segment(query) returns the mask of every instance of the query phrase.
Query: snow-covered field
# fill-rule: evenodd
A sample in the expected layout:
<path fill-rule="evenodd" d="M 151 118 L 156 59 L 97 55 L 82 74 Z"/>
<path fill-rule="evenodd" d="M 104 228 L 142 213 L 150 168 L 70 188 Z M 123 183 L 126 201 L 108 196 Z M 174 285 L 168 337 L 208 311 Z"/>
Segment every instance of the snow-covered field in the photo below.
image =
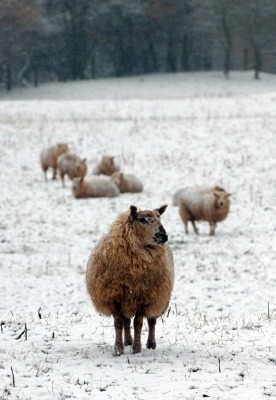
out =
<path fill-rule="evenodd" d="M 227 81 L 220 73 L 162 75 L 48 85 L 11 92 L 0 97 L 0 161 L 1 165 L 0 274 L 0 399 L 7 399 L 162 399 L 276 399 L 276 287 L 275 210 L 276 184 L 276 76 L 262 74 L 260 81 L 254 81 L 252 73 L 233 73 Z M 146 209 L 155 208 L 165 203 L 170 204 L 162 218 L 174 254 L 176 279 L 169 311 L 157 324 L 157 350 L 145 349 L 147 325 L 143 330 L 143 350 L 141 354 L 131 354 L 129 346 L 121 357 L 112 357 L 114 338 L 113 321 L 96 313 L 85 289 L 85 268 L 91 249 L 117 215 L 133 204 Z M 122 194 L 118 198 L 77 200 L 73 198 L 69 180 L 63 189 L 60 180 L 45 183 L 39 163 L 40 149 L 58 141 L 67 141 L 73 150 L 88 160 L 90 177 L 93 167 L 102 154 L 114 154 L 123 171 L 134 173 L 144 182 L 145 191 L 138 194 Z M 220 184 L 232 193 L 232 207 L 228 218 L 218 226 L 216 237 L 210 237 L 208 223 L 199 223 L 200 235 L 186 235 L 176 207 L 172 207 L 172 195 L 177 189 L 195 183 Z"/>

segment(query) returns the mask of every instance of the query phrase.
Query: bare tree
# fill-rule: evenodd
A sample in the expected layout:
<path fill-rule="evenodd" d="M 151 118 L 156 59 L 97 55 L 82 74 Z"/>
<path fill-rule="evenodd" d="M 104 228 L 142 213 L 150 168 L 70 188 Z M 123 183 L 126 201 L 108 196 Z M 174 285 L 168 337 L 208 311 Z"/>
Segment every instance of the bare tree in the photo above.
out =
<path fill-rule="evenodd" d="M 263 67 L 263 55 L 265 51 L 268 51 L 276 48 L 276 9 L 274 0 L 244 0 L 237 5 L 236 4 L 237 28 L 238 32 L 244 37 L 244 41 L 252 48 L 254 60 L 254 75 L 255 79 L 259 79 L 259 75 Z"/>
<path fill-rule="evenodd" d="M 37 21 L 38 14 L 36 8 L 34 0 L 29 0 L 23 3 L 21 0 L 1 0 L 0 5 L 0 63 L 2 66 L 2 70 L 4 77 L 5 86 L 7 90 L 11 90 L 13 82 L 13 71 L 20 71 L 25 63 L 26 56 L 31 41 L 30 34 L 35 28 Z"/>

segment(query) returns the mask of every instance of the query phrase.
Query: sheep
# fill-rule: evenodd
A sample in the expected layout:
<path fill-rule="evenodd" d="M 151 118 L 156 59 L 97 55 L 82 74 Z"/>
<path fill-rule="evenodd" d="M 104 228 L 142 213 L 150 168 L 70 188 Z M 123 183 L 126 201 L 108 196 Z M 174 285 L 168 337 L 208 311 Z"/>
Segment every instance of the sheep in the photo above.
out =
<path fill-rule="evenodd" d="M 107 316 L 113 316 L 115 332 L 114 356 L 119 356 L 124 353 L 124 346 L 132 345 L 132 353 L 138 353 L 142 351 L 141 334 L 144 316 L 148 320 L 148 329 L 147 348 L 156 349 L 155 329 L 156 319 L 162 315 L 168 307 L 174 283 L 174 268 L 173 255 L 167 242 L 168 238 L 166 231 L 160 221 L 160 216 L 165 212 L 167 205 L 162 206 L 154 210 L 141 210 L 131 204 L 129 210 L 120 214 L 112 224 L 107 234 L 101 238 L 90 255 L 87 265 L 86 276 L 87 289 L 93 304 L 97 311 Z M 131 334 L 130 325 L 134 316 L 134 340 Z"/>
<path fill-rule="evenodd" d="M 95 175 L 99 175 L 101 174 L 111 176 L 114 172 L 119 171 L 120 171 L 120 167 L 119 166 L 115 161 L 115 157 L 113 156 L 103 155 L 98 165 L 94 168 L 93 173 Z"/>
<path fill-rule="evenodd" d="M 199 232 L 194 221 L 208 221 L 210 225 L 210 235 L 215 235 L 215 230 L 217 222 L 224 220 L 227 216 L 230 208 L 230 200 L 229 198 L 231 194 L 226 192 L 224 189 L 218 186 L 212 187 L 204 187 L 197 186 L 193 187 L 190 187 L 183 189 L 179 198 L 179 213 L 182 220 L 185 225 L 185 231 L 188 235 L 188 223 L 190 220 L 197 235 Z"/>
<path fill-rule="evenodd" d="M 173 200 L 172 202 L 174 206 L 179 206 L 181 197 L 183 192 L 185 192 L 185 189 L 181 188 L 182 189 L 179 189 L 175 192 L 173 196 Z"/>
<path fill-rule="evenodd" d="M 86 158 L 82 159 L 76 154 L 68 152 L 64 154 L 63 154 L 58 157 L 57 163 L 59 172 L 62 182 L 63 187 L 65 187 L 64 176 L 67 174 L 70 179 L 72 180 L 75 178 L 84 178 L 87 173 L 87 167 Z"/>
<path fill-rule="evenodd" d="M 127 174 L 120 172 L 116 171 L 118 172 L 114 172 L 111 176 L 112 181 L 117 185 L 120 191 L 120 193 L 124 193 L 128 192 L 133 193 L 142 192 L 143 190 L 143 185 L 141 181 L 135 176 L 131 174 Z"/>
<path fill-rule="evenodd" d="M 40 158 L 41 166 L 45 176 L 45 180 L 47 183 L 47 172 L 48 168 L 52 168 L 53 170 L 53 175 L 52 179 L 55 180 L 57 175 L 57 160 L 60 155 L 65 153 L 69 151 L 69 147 L 68 144 L 64 143 L 58 143 L 55 145 L 53 145 L 47 148 L 42 150 L 40 154 Z"/>
<path fill-rule="evenodd" d="M 97 177 L 86 181 L 82 178 L 74 178 L 73 183 L 72 190 L 75 197 L 76 198 L 102 197 L 117 197 L 120 193 L 118 187 L 112 182 L 110 178 L 104 177 Z"/>

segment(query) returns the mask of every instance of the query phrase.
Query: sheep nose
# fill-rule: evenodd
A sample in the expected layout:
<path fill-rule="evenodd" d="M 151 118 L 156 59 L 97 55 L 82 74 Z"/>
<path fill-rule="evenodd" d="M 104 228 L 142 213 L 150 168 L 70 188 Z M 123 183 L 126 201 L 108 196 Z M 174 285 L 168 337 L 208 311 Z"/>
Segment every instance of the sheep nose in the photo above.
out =
<path fill-rule="evenodd" d="M 164 228 L 163 227 L 162 225 L 159 230 L 160 231 L 156 233 L 154 237 L 155 241 L 157 244 L 161 244 L 165 243 L 168 239 L 168 236 Z"/>

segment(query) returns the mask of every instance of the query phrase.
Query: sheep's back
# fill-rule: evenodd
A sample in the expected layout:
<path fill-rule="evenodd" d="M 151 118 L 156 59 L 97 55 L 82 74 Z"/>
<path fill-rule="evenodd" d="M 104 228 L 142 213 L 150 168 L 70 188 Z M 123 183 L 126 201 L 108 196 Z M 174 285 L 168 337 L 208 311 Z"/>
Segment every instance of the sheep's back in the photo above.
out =
<path fill-rule="evenodd" d="M 207 206 L 210 195 L 209 193 L 205 193 L 205 189 L 200 189 L 196 187 L 190 187 L 183 189 L 180 194 L 178 194 L 179 207 L 183 208 L 196 219 L 201 219 L 203 214 L 203 209 Z"/>
<path fill-rule="evenodd" d="M 73 186 L 73 192 L 76 198 L 102 197 L 115 197 L 120 194 L 119 190 L 115 184 L 108 178 L 93 178 L 93 179 L 85 181 L 80 182 L 76 182 Z"/>
<path fill-rule="evenodd" d="M 89 181 L 87 181 L 87 185 L 86 189 L 89 196 L 96 197 L 115 197 L 119 195 L 119 191 L 116 185 L 108 178 L 107 179 L 101 178 L 96 178 Z"/>
<path fill-rule="evenodd" d="M 124 174 L 122 178 L 122 181 L 120 185 L 120 192 L 142 192 L 143 190 L 143 185 L 141 181 L 134 175 L 130 174 Z"/>
<path fill-rule="evenodd" d="M 179 206 L 181 202 L 182 194 L 185 194 L 185 190 L 187 189 L 180 188 L 182 189 L 178 189 L 174 194 L 172 200 L 174 206 Z"/>

